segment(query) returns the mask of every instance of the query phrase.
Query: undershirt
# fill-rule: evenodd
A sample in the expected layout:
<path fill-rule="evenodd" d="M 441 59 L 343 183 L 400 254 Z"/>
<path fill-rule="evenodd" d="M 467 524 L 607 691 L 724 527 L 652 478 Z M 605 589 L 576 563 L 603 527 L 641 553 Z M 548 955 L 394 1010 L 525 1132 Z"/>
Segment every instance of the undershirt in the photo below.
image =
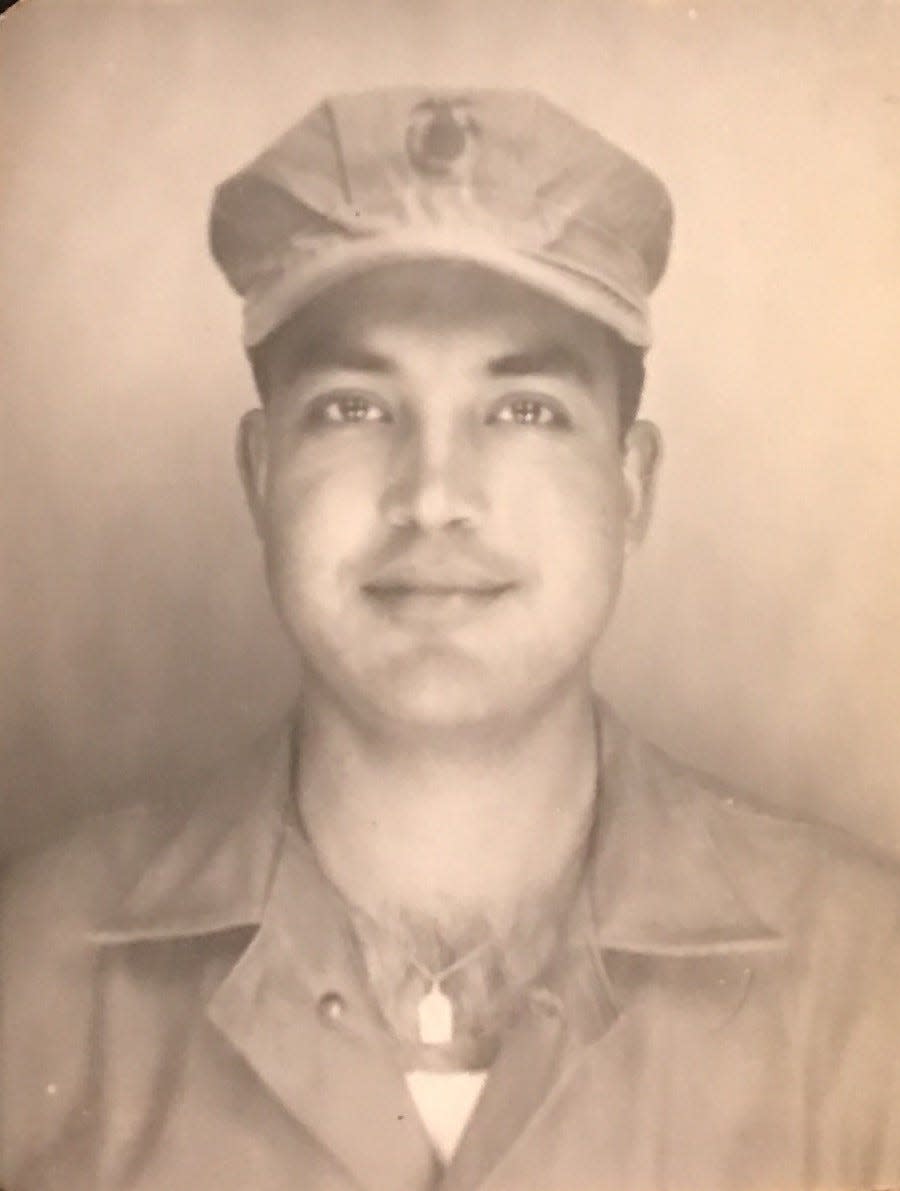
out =
<path fill-rule="evenodd" d="M 445 1164 L 450 1162 L 478 1102 L 487 1078 L 487 1071 L 460 1071 L 442 1072 L 426 1070 L 412 1070 L 405 1073 L 405 1081 L 421 1120 L 437 1153 Z"/>

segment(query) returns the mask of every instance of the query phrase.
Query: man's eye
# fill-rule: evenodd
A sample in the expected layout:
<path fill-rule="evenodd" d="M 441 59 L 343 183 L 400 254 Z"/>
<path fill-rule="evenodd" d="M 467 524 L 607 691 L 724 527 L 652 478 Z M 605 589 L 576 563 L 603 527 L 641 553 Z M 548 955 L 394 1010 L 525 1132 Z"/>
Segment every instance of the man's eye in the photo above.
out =
<path fill-rule="evenodd" d="M 507 398 L 496 409 L 492 416 L 491 420 L 498 423 L 526 426 L 554 427 L 559 428 L 568 426 L 570 422 L 566 414 L 556 403 L 545 397 L 528 394 L 523 394 Z"/>
<path fill-rule="evenodd" d="M 311 415 L 314 421 L 327 424 L 340 425 L 390 421 L 390 415 L 382 404 L 366 393 L 353 391 L 325 394 L 315 402 Z"/>

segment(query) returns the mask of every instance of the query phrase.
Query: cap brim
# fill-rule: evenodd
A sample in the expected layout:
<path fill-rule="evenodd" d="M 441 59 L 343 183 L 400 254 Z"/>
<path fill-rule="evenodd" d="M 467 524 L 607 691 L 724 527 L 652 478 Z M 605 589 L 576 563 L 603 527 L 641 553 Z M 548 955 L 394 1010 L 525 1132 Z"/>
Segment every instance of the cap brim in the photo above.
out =
<path fill-rule="evenodd" d="M 327 249 L 311 254 L 307 244 L 285 257 L 276 276 L 270 276 L 247 294 L 244 311 L 244 342 L 248 349 L 257 346 L 286 321 L 333 286 L 383 265 L 411 261 L 454 261 L 474 264 L 520 283 L 610 327 L 626 341 L 642 349 L 651 345 L 651 331 L 646 303 L 622 292 L 623 288 L 597 274 L 588 275 L 554 258 L 551 251 L 521 251 L 490 239 L 398 233 L 329 243 Z"/>

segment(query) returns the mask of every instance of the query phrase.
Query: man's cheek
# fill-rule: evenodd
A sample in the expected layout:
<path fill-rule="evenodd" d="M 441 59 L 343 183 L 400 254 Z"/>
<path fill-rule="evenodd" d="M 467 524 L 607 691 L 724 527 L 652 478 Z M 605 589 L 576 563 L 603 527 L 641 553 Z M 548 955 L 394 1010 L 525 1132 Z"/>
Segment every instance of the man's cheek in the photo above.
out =
<path fill-rule="evenodd" d="M 567 474 L 555 475 L 552 482 L 534 483 L 523 487 L 519 507 L 522 524 L 537 529 L 548 539 L 565 539 L 574 549 L 593 550 L 599 541 L 617 539 L 624 516 L 624 501 L 620 483 L 602 481 L 591 470 L 574 468 Z"/>
<path fill-rule="evenodd" d="M 332 591 L 344 585 L 364 552 L 371 533 L 371 517 L 367 517 L 361 505 L 333 489 L 325 491 L 308 485 L 302 492 L 295 489 L 290 498 L 279 505 L 272 519 L 272 531 L 269 537 L 270 552 L 285 580 L 299 591 Z"/>

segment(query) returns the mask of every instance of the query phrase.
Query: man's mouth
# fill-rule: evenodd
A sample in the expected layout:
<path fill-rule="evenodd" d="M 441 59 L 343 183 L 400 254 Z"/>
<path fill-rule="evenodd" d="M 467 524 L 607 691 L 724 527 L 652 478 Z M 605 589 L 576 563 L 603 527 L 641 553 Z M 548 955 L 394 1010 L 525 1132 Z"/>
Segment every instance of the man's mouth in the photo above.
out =
<path fill-rule="evenodd" d="M 447 625 L 463 621 L 491 607 L 516 586 L 511 582 L 483 581 L 476 582 L 376 582 L 363 585 L 362 590 L 381 613 L 395 620 L 424 625 Z"/>
<path fill-rule="evenodd" d="M 445 544 L 429 543 L 382 560 L 362 577 L 361 591 L 378 614 L 399 622 L 417 627 L 448 627 L 475 617 L 492 608 L 521 585 L 521 577 L 509 562 L 483 551 L 479 553 L 448 549 Z"/>

